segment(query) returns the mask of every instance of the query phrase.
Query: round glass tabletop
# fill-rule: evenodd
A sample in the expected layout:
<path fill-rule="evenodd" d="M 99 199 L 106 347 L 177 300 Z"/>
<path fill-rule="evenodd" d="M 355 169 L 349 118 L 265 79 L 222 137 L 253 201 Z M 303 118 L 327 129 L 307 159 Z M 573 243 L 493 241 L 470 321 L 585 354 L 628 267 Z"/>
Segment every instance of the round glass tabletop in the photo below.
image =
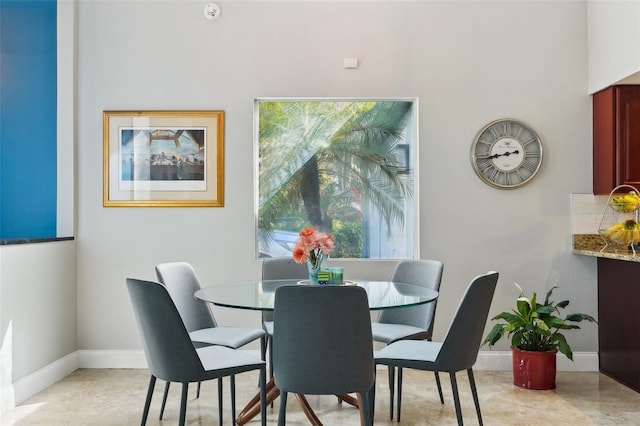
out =
<path fill-rule="evenodd" d="M 242 309 L 268 311 L 273 310 L 276 288 L 287 285 L 307 285 L 304 281 L 294 280 L 255 280 L 220 284 L 200 289 L 195 294 L 196 298 L 218 306 Z M 355 285 L 365 289 L 368 297 L 370 310 L 380 310 L 413 306 L 428 303 L 438 298 L 438 291 L 415 285 L 388 281 L 359 281 L 347 281 L 344 285 Z"/>

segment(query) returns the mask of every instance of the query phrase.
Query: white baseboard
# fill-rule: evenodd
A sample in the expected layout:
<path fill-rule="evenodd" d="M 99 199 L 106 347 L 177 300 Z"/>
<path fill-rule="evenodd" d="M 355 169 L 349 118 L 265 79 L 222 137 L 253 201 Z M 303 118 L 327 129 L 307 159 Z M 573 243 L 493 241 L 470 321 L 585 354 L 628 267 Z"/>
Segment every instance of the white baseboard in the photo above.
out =
<path fill-rule="evenodd" d="M 4 412 L 9 409 L 21 403 L 72 373 L 79 368 L 78 356 L 78 352 L 74 352 L 48 365 L 33 373 L 18 380 L 10 385 L 2 388 L 1 392 L 2 396 L 1 401 L 0 412 Z"/>
<path fill-rule="evenodd" d="M 78 350 L 79 358 L 79 368 L 99 368 L 146 369 L 148 366 L 143 350 Z"/>
<path fill-rule="evenodd" d="M 79 351 L 79 368 L 147 368 L 146 359 L 142 350 L 134 351 L 120 351 L 116 350 L 108 351 L 95 351 Z M 512 370 L 512 360 L 511 351 L 480 351 L 474 370 L 507 371 Z M 582 352 L 578 353 L 574 353 L 574 362 L 568 360 L 564 355 L 560 354 L 557 357 L 557 367 L 558 371 L 598 371 L 599 367 L 597 352 Z M 247 350 L 246 352 L 254 356 L 259 357 L 260 355 L 258 350 Z"/>
<path fill-rule="evenodd" d="M 21 403 L 70 374 L 78 368 L 119 368 L 144 369 L 148 367 L 143 350 L 81 350 L 66 356 L 2 389 L 0 413 Z M 474 370 L 507 371 L 512 369 L 511 351 L 480 351 Z M 599 371 L 598 356 L 597 352 L 574 353 L 574 361 L 572 362 L 562 355 L 557 356 L 557 371 Z M 259 350 L 246 351 L 259 358 Z"/>
<path fill-rule="evenodd" d="M 557 358 L 557 371 L 599 371 L 599 360 L 597 352 L 580 352 L 573 354 L 573 362 L 567 358 L 562 354 L 558 353 Z M 512 368 L 512 358 L 511 351 L 480 351 L 474 369 L 475 370 L 504 371 L 510 371 Z"/>

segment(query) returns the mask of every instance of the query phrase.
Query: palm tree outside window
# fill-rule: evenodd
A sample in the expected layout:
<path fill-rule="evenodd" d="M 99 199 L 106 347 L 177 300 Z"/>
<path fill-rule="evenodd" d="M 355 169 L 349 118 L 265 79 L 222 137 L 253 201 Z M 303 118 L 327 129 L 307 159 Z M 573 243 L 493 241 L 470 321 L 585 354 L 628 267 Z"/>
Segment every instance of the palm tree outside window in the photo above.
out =
<path fill-rule="evenodd" d="M 333 235 L 337 243 L 332 258 L 353 258 L 392 259 L 411 258 L 417 255 L 415 245 L 416 218 L 415 179 L 416 137 L 415 120 L 417 100 L 317 99 L 258 99 L 255 103 L 258 189 L 257 200 L 257 257 L 272 257 L 290 254 L 300 229 L 310 226 Z"/>

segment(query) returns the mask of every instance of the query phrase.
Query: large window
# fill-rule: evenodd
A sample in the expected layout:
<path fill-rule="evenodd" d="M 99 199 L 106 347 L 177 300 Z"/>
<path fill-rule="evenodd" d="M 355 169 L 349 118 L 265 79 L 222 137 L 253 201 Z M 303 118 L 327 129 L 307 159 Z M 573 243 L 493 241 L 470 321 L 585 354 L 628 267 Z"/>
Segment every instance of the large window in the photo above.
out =
<path fill-rule="evenodd" d="M 257 156 L 257 257 L 290 256 L 298 232 L 307 225 L 332 234 L 337 242 L 332 258 L 412 258 L 415 254 L 416 215 L 415 182 L 416 137 L 415 120 L 417 105 L 415 100 L 321 99 L 258 99 L 255 104 Z"/>

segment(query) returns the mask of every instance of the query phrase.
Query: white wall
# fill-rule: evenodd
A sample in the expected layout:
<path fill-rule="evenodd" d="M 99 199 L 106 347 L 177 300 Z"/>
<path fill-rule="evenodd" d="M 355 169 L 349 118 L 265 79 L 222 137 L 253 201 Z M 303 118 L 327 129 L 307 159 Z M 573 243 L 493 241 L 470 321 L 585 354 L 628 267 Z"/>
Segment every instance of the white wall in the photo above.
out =
<path fill-rule="evenodd" d="M 491 314 L 512 308 L 517 293 L 513 281 L 541 294 L 551 285 L 560 285 L 556 297 L 570 297 L 572 310 L 597 315 L 595 259 L 571 254 L 570 193 L 591 193 L 591 100 L 587 93 L 587 11 L 586 2 L 494 1 L 393 1 L 323 2 L 223 1 L 221 17 L 213 23 L 204 19 L 202 1 L 126 1 L 80 1 L 78 12 L 77 122 L 78 126 L 78 279 L 79 349 L 86 350 L 141 349 L 141 345 L 125 287 L 125 277 L 154 278 L 154 264 L 179 258 L 193 263 L 205 285 L 258 278 L 261 264 L 254 259 L 253 148 L 253 99 L 261 96 L 332 96 L 419 97 L 421 257 L 441 259 L 445 267 L 434 337 L 441 337 L 470 278 L 489 269 L 501 272 Z M 102 208 L 102 114 L 103 110 L 218 109 L 226 112 L 225 208 Z M 540 133 L 546 153 L 541 172 L 530 184 L 513 191 L 496 190 L 482 183 L 472 171 L 469 151 L 474 136 L 489 121 L 506 117 L 521 119 Z M 372 278 L 390 275 L 393 262 L 347 262 L 344 267 L 347 278 Z M 590 323 L 568 336 L 575 352 L 597 350 L 597 328 Z M 259 327 L 259 316 L 221 308 L 215 311 L 221 323 Z M 344 70 L 344 57 L 359 57 L 358 70 Z"/>
<path fill-rule="evenodd" d="M 0 322 L 1 326 L 0 357 L 0 411 L 13 405 L 13 401 L 22 402 L 25 391 L 30 395 L 41 390 L 52 382 L 46 380 L 22 382 L 22 386 L 16 383 L 29 375 L 33 375 L 57 361 L 75 352 L 78 348 L 77 333 L 76 241 L 60 241 L 46 243 L 0 246 Z M 57 379 L 65 376 L 63 372 Z"/>
<path fill-rule="evenodd" d="M 619 83 L 640 84 L 640 0 L 588 0 L 588 48 L 589 52 L 588 79 L 589 93 L 594 93 L 613 84 Z"/>
<path fill-rule="evenodd" d="M 56 229 L 58 237 L 67 237 L 75 235 L 75 161 L 75 67 L 76 63 L 75 40 L 76 29 L 75 22 L 75 12 L 76 4 L 74 0 L 57 0 L 57 7 L 57 119 L 57 139 L 58 143 L 57 158 L 57 218 Z"/>
<path fill-rule="evenodd" d="M 78 348 L 77 332 L 76 241 L 58 241 L 43 243 L 0 246 L 0 413 L 43 389 L 63 377 L 79 365 L 73 356 Z M 75 176 L 74 155 L 74 73 L 75 66 L 74 37 L 75 5 L 72 0 L 58 0 L 58 53 L 58 128 L 57 237 L 72 237 L 74 233 L 75 198 L 74 183 Z"/>

